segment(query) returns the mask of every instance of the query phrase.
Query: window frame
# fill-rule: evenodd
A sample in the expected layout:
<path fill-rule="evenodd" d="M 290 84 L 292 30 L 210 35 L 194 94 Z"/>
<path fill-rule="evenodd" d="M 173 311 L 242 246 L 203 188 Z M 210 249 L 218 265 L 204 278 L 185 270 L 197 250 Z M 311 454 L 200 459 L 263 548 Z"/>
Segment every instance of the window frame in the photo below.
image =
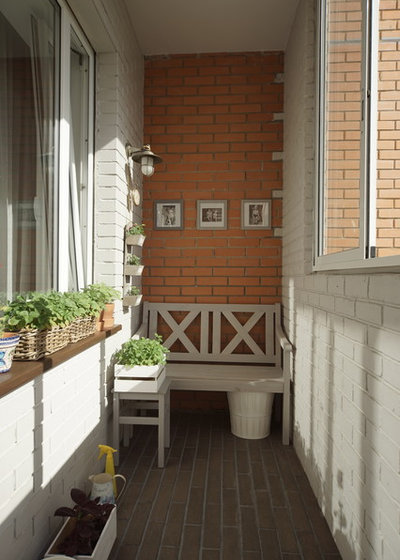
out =
<path fill-rule="evenodd" d="M 324 182 L 325 150 L 325 78 L 327 45 L 326 41 L 327 7 L 325 0 L 318 0 L 317 31 L 316 110 L 316 137 L 314 231 L 313 256 L 313 271 L 328 271 L 359 272 L 379 270 L 379 272 L 392 271 L 397 272 L 400 267 L 400 255 L 375 257 L 376 216 L 377 122 L 377 93 L 378 59 L 376 55 L 378 51 L 379 9 L 379 2 L 362 1 L 361 78 L 361 116 L 362 122 L 360 146 L 361 150 L 360 173 L 360 220 L 359 247 L 330 254 L 323 255 L 324 225 L 324 204 L 325 186 Z"/>

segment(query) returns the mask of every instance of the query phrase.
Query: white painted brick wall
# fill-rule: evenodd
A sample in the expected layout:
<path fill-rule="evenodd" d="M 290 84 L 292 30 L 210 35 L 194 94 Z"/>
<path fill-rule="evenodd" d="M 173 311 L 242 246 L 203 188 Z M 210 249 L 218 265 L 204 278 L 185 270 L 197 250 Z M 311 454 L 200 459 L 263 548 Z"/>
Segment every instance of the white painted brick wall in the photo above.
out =
<path fill-rule="evenodd" d="M 115 320 L 124 327 L 120 332 L 0 399 L 0 557 L 9 560 L 39 560 L 61 521 L 52 515 L 58 506 L 70 503 L 69 492 L 73 486 L 89 489 L 88 475 L 104 469 L 104 461 L 97 461 L 99 443 L 110 443 L 110 424 L 112 401 L 110 392 L 112 372 L 109 366 L 112 354 L 127 339 L 139 320 L 138 310 L 123 312 L 121 302 L 116 302 Z M 125 172 L 125 145 L 127 141 L 140 146 L 143 142 L 143 58 L 136 44 L 124 0 L 105 1 L 101 0 L 70 0 L 69 5 L 80 14 L 80 23 L 96 48 L 95 187 L 95 281 L 105 282 L 122 289 L 123 243 L 124 227 L 128 221 L 141 221 L 141 207 L 136 207 L 132 215 L 127 210 L 127 188 Z M 141 188 L 141 175 L 139 166 L 135 166 L 135 183 Z"/>
<path fill-rule="evenodd" d="M 311 245 L 313 236 L 314 150 L 315 89 L 313 68 L 315 52 L 315 17 L 313 0 L 301 0 L 292 30 L 285 59 L 285 104 L 283 234 L 283 295 L 285 327 L 296 348 L 294 383 L 294 445 L 306 471 L 344 560 L 397 560 L 400 556 L 400 277 L 396 274 L 311 274 Z"/>

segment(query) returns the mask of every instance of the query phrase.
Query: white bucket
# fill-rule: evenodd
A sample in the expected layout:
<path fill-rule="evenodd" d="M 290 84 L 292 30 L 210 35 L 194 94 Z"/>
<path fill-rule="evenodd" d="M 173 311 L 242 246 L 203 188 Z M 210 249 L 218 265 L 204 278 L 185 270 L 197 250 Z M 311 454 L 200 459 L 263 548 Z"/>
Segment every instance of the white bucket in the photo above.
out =
<path fill-rule="evenodd" d="M 227 393 L 230 411 L 231 429 L 232 433 L 238 437 L 246 439 L 261 439 L 267 437 L 270 433 L 270 428 L 274 393 L 233 391 Z"/>

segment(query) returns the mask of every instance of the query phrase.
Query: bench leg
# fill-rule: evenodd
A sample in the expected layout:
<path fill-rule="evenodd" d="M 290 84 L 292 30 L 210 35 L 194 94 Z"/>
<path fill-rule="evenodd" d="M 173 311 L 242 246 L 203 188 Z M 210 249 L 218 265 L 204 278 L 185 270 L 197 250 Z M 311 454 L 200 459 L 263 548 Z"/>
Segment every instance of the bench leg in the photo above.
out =
<path fill-rule="evenodd" d="M 168 449 L 170 446 L 170 389 L 168 389 L 165 399 L 166 400 L 165 409 L 165 445 Z"/>
<path fill-rule="evenodd" d="M 165 424 L 165 395 L 161 395 L 158 400 L 159 400 L 158 421 L 158 467 L 163 469 L 164 465 L 164 446 Z"/>
<path fill-rule="evenodd" d="M 283 402 L 282 423 L 282 443 L 285 445 L 289 445 L 290 441 L 290 384 L 287 385 L 289 386 L 285 388 L 283 395 Z"/>
<path fill-rule="evenodd" d="M 120 408 L 119 397 L 118 393 L 114 392 L 113 399 L 113 447 L 118 451 L 114 455 L 114 462 L 117 467 L 119 463 L 119 444 L 120 446 L 119 437 L 119 420 Z"/>

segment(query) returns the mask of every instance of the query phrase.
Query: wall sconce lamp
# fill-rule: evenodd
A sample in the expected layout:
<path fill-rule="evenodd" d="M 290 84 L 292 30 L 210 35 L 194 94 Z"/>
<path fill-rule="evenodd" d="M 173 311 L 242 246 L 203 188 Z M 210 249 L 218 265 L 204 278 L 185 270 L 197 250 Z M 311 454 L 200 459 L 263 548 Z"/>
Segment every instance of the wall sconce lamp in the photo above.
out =
<path fill-rule="evenodd" d="M 134 162 L 140 163 L 142 172 L 144 176 L 149 176 L 153 175 L 154 171 L 154 166 L 159 163 L 162 162 L 162 158 L 153 153 L 151 149 L 150 145 L 144 145 L 141 149 L 133 147 L 129 142 L 125 145 L 127 158 L 131 157 Z"/>

